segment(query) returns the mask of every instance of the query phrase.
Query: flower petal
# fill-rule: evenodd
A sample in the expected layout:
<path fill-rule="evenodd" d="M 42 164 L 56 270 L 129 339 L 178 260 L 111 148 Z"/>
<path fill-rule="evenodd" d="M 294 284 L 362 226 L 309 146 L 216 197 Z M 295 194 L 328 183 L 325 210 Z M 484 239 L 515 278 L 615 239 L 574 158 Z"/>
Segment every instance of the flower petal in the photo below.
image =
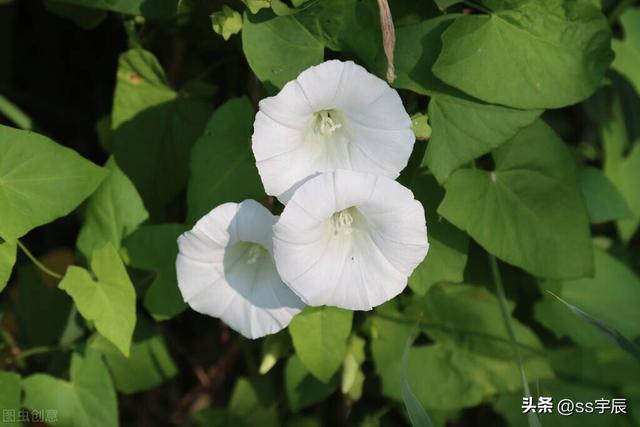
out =
<path fill-rule="evenodd" d="M 286 327 L 294 315 L 301 311 L 304 306 L 298 297 L 286 287 L 278 275 L 272 256 L 272 227 L 276 219 L 268 210 L 253 200 L 248 200 L 239 204 L 227 203 L 217 207 L 199 221 L 192 230 L 179 237 L 178 242 L 180 251 L 176 262 L 179 288 L 184 299 L 195 311 L 220 318 L 232 328 L 249 338 L 256 338 L 276 332 Z"/>
<path fill-rule="evenodd" d="M 299 188 L 286 206 L 279 220 L 274 226 L 274 256 L 277 268 L 283 280 L 307 305 L 331 305 L 352 310 L 368 310 L 387 301 L 402 292 L 412 271 L 426 256 L 428 246 L 424 212 L 421 204 L 415 200 L 411 191 L 389 178 L 345 170 L 336 170 L 310 179 Z"/>
<path fill-rule="evenodd" d="M 332 60 L 309 68 L 301 73 L 296 80 L 288 83 L 279 94 L 261 101 L 254 125 L 252 148 L 257 161 L 257 167 L 267 193 L 278 197 L 283 203 L 287 203 L 293 193 L 307 180 L 317 174 L 342 169 L 352 170 L 396 178 L 407 163 L 415 140 L 410 119 L 397 92 L 384 81 L 354 63 Z M 331 119 L 324 122 L 323 115 Z"/>

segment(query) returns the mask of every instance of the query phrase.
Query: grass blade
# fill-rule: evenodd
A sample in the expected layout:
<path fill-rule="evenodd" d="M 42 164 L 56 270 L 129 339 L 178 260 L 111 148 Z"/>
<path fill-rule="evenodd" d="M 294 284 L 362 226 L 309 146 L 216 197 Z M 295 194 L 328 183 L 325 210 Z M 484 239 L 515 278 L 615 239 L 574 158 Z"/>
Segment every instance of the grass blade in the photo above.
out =
<path fill-rule="evenodd" d="M 598 329 L 616 343 L 620 348 L 639 360 L 640 360 L 640 347 L 635 344 L 623 335 L 616 329 L 599 320 L 577 307 L 571 304 L 549 290 L 545 290 L 551 295 L 566 306 L 575 314 Z"/>
<path fill-rule="evenodd" d="M 402 357 L 402 366 L 401 383 L 403 400 L 413 427 L 434 427 L 426 411 L 417 398 L 411 389 L 407 377 L 407 368 L 409 353 L 415 339 L 417 333 L 413 333 L 408 339 Z"/>

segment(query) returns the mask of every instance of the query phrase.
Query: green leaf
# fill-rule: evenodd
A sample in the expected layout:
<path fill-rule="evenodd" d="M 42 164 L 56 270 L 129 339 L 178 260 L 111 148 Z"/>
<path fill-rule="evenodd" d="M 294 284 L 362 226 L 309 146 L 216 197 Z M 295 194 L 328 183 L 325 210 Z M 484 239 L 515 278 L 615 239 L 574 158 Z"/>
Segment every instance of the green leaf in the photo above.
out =
<path fill-rule="evenodd" d="M 488 373 L 488 367 L 482 366 L 481 361 L 472 359 L 471 355 L 463 351 L 448 350 L 440 345 L 416 347 L 412 349 L 407 367 L 409 384 L 421 403 L 424 407 L 451 410 L 475 405 L 481 401 L 485 394 L 491 395 L 497 391 L 492 384 L 483 384 L 487 381 L 474 378 L 474 370 L 485 369 Z M 493 374 L 499 374 L 495 370 Z M 476 365 L 471 367 L 472 362 Z"/>
<path fill-rule="evenodd" d="M 166 320 L 182 312 L 186 307 L 177 285 L 177 278 L 175 266 L 175 262 L 178 252 L 177 239 L 187 228 L 181 224 L 161 224 L 163 225 L 143 226 L 125 240 L 124 244 L 130 260 L 130 266 L 151 271 L 156 274 L 152 284 L 146 292 L 143 300 L 145 308 L 157 321 Z"/>
<path fill-rule="evenodd" d="M 6 242 L 0 243 L 0 292 L 4 289 L 11 275 L 16 258 L 17 246 L 15 242 L 8 242 L 4 241 Z"/>
<path fill-rule="evenodd" d="M 375 363 L 375 373 L 382 378 L 382 394 L 401 401 L 402 358 L 404 345 L 411 336 L 413 327 L 416 321 L 401 314 L 394 307 L 397 301 L 393 300 L 376 308 L 371 319 L 372 338 L 370 345 L 371 354 Z"/>
<path fill-rule="evenodd" d="M 105 167 L 110 173 L 97 190 L 88 201 L 85 214 L 85 220 L 79 234 L 77 244 L 78 250 L 84 255 L 86 259 L 90 259 L 92 253 L 110 242 L 116 249 L 120 248 L 122 239 L 133 232 L 143 222 L 148 218 L 148 214 L 134 185 L 120 169 L 113 158 L 110 158 Z"/>
<path fill-rule="evenodd" d="M 102 360 L 100 353 L 89 349 L 83 352 L 74 352 L 71 360 L 70 381 L 61 380 L 46 374 L 38 373 L 23 379 L 24 400 L 22 405 L 32 410 L 55 409 L 57 417 L 56 426 L 65 427 L 82 427 L 86 426 L 105 427 L 114 427 L 118 425 L 118 407 L 116 395 L 109 373 Z"/>
<path fill-rule="evenodd" d="M 378 53 L 381 42 L 378 13 L 371 3 L 354 0 L 328 0 L 307 2 L 298 9 L 290 9 L 283 2 L 272 0 L 272 6 L 276 16 L 270 11 L 264 11 L 256 15 L 245 13 L 242 34 L 243 49 L 249 65 L 258 78 L 264 83 L 270 92 L 274 92 L 288 82 L 294 79 L 304 70 L 323 61 L 325 47 L 335 51 L 344 51 L 355 53 L 364 63 L 372 63 Z"/>
<path fill-rule="evenodd" d="M 603 147 L 603 169 L 606 176 L 613 182 L 615 173 L 619 171 L 620 164 L 624 162 L 626 151 L 631 147 L 630 140 L 629 129 L 627 128 L 625 107 L 623 109 L 623 99 L 622 88 L 612 86 L 599 91 L 591 103 L 596 104 L 595 111 L 592 115 L 592 119 L 600 124 L 600 133 Z"/>
<path fill-rule="evenodd" d="M 135 289 L 117 252 L 111 244 L 107 244 L 101 249 L 93 253 L 91 261 L 91 266 L 95 279 L 90 272 L 82 268 L 74 266 L 69 267 L 63 279 L 59 284 L 59 288 L 67 292 L 73 299 L 80 313 L 85 319 L 93 321 L 98 332 L 114 344 L 125 356 L 129 356 L 132 336 L 136 321 L 135 305 L 136 301 Z"/>
<path fill-rule="evenodd" d="M 589 348 L 603 347 L 609 345 L 610 341 L 604 335 L 594 328 L 585 327 L 584 320 L 577 316 L 556 300 L 549 292 L 560 293 L 561 291 L 562 282 L 558 281 L 545 280 L 541 285 L 542 289 L 548 291 L 543 293 L 543 299 L 535 304 L 535 319 L 551 331 L 557 338 L 568 337 L 574 342 L 582 346 Z"/>
<path fill-rule="evenodd" d="M 411 389 L 408 381 L 407 368 L 409 354 L 414 341 L 414 337 L 409 337 L 405 346 L 402 359 L 402 376 L 401 380 L 403 401 L 413 427 L 434 427 L 427 413 Z"/>
<path fill-rule="evenodd" d="M 113 153 L 120 167 L 136 186 L 152 218 L 164 219 L 166 207 L 183 191 L 187 181 L 189 158 L 193 144 L 201 134 L 205 124 L 212 111 L 211 106 L 207 99 L 210 94 L 191 94 L 184 90 L 179 93 L 170 88 L 165 74 L 156 58 L 149 52 L 139 49 L 132 49 L 120 55 L 112 115 L 112 127 L 114 131 L 112 135 Z"/>
<path fill-rule="evenodd" d="M 89 30 L 95 28 L 106 19 L 107 15 L 105 11 L 97 9 L 77 5 L 64 0 L 46 0 L 44 3 L 45 8 L 54 14 L 61 17 L 68 19 L 73 22 L 81 28 L 85 30 Z"/>
<path fill-rule="evenodd" d="M 434 0 L 434 1 L 440 10 L 444 10 L 454 5 L 462 2 L 462 0 Z"/>
<path fill-rule="evenodd" d="M 0 409 L 2 409 L 3 415 L 3 426 L 12 426 L 16 427 L 22 425 L 18 421 L 17 413 L 19 413 L 21 406 L 21 376 L 13 372 L 0 371 Z"/>
<path fill-rule="evenodd" d="M 242 16 L 236 11 L 232 9 L 227 5 L 223 5 L 221 11 L 210 14 L 213 30 L 224 38 L 224 40 L 228 40 L 232 35 L 240 32 L 242 28 Z"/>
<path fill-rule="evenodd" d="M 495 296 L 482 287 L 467 285 L 452 284 L 434 286 L 427 296 L 422 307 L 424 311 L 424 327 L 429 336 L 438 341 L 451 347 L 499 359 L 513 363 L 519 383 L 519 375 L 517 366 L 514 362 L 515 356 L 510 336 L 507 331 L 499 309 L 499 302 Z M 512 324 L 516 341 L 522 348 L 524 360 L 535 358 L 535 351 L 543 348 L 542 344 L 535 334 L 526 326 L 512 318 Z M 429 324 L 435 325 L 430 329 Z"/>
<path fill-rule="evenodd" d="M 638 230 L 640 226 L 640 193 L 636 184 L 640 181 L 640 143 L 635 143 L 629 153 L 615 168 L 609 169 L 607 175 L 616 186 L 624 198 L 632 212 L 634 218 L 628 219 L 622 219 L 617 222 L 617 226 L 621 237 L 623 241 L 628 242 Z"/>
<path fill-rule="evenodd" d="M 271 7 L 271 3 L 270 0 L 242 0 L 243 3 L 248 7 L 250 11 L 254 14 L 258 13 L 261 9 L 266 9 Z"/>
<path fill-rule="evenodd" d="M 550 366 L 540 354 L 543 347 L 541 342 L 531 330 L 513 318 L 509 318 L 515 339 L 507 332 L 497 298 L 482 287 L 462 285 L 441 285 L 431 289 L 425 301 L 423 329 L 438 343 L 435 347 L 417 348 L 426 358 L 433 358 L 436 367 L 450 359 L 448 370 L 460 370 L 466 379 L 454 381 L 444 373 L 431 377 L 418 373 L 419 367 L 427 362 L 416 356 L 409 379 L 413 389 L 423 400 L 426 406 L 440 409 L 451 408 L 451 403 L 446 402 L 447 397 L 446 390 L 454 391 L 460 389 L 461 397 L 450 396 L 461 406 L 473 405 L 483 398 L 507 390 L 522 387 L 523 372 L 528 372 L 531 378 L 547 378 L 553 375 Z M 514 341 L 520 346 L 522 365 L 515 363 Z M 444 390 L 439 392 L 433 383 L 437 383 L 440 375 Z M 473 384 L 469 389 L 464 384 L 469 382 Z"/>
<path fill-rule="evenodd" d="M 0 208 L 2 215 L 0 222 L 0 236 L 6 240 L 14 240 L 22 236 L 35 227 L 48 223 L 59 217 L 67 215 L 94 191 L 106 174 L 101 168 L 86 160 L 73 151 L 57 144 L 45 137 L 31 132 L 18 130 L 0 125 Z"/>
<path fill-rule="evenodd" d="M 228 417 L 227 426 L 247 427 L 256 426 L 275 427 L 279 425 L 276 407 L 274 400 L 276 393 L 271 382 L 267 379 L 263 377 L 259 377 L 250 379 L 244 378 L 239 378 L 234 387 L 228 407 Z"/>
<path fill-rule="evenodd" d="M 562 303 L 578 317 L 594 326 L 614 342 L 622 349 L 640 361 L 640 347 L 633 343 L 616 329 L 596 318 L 595 318 L 590 314 L 554 295 L 555 298 Z"/>
<path fill-rule="evenodd" d="M 453 23 L 456 15 L 447 15 L 396 28 L 396 47 L 394 52 L 396 76 L 393 86 L 399 89 L 407 89 L 422 95 L 431 95 L 440 90 L 448 88 L 443 82 L 433 75 L 432 68 L 439 55 L 442 46 L 441 37 L 444 31 Z M 371 63 L 371 67 L 377 75 L 384 76 L 387 68 L 387 60 L 381 48 L 375 62 Z"/>
<path fill-rule="evenodd" d="M 516 135 L 519 130 L 535 121 L 543 110 L 518 110 L 500 106 L 481 103 L 461 94 L 447 94 L 443 92 L 434 94 L 431 98 L 429 106 L 429 115 L 433 131 L 427 149 L 424 162 L 440 182 L 445 181 L 454 170 L 467 163 L 493 150 Z"/>
<path fill-rule="evenodd" d="M 458 348 L 452 348 L 439 344 L 434 345 L 414 347 L 411 352 L 407 369 L 410 387 L 423 406 L 428 409 L 447 410 L 455 410 L 478 405 L 489 397 L 506 391 L 520 389 L 521 385 L 520 374 L 516 363 L 511 360 L 504 360 L 466 351 Z M 537 358 L 529 363 L 524 367 L 543 378 L 549 378 L 554 374 L 548 365 L 541 365 Z"/>
<path fill-rule="evenodd" d="M 541 110 L 524 111 L 488 104 L 468 96 L 446 85 L 432 74 L 431 70 L 440 52 L 442 44 L 440 38 L 442 34 L 451 24 L 455 15 L 444 16 L 401 27 L 396 30 L 397 41 L 395 55 L 397 78 L 393 85 L 398 88 L 411 90 L 417 93 L 430 96 L 429 117 L 432 131 L 424 162 L 442 183 L 453 170 L 499 146 L 513 136 L 523 127 L 533 122 L 540 115 Z M 384 75 L 386 67 L 386 60 L 382 54 L 373 67 L 379 75 Z"/>
<path fill-rule="evenodd" d="M 191 157 L 191 172 L 188 188 L 187 199 L 189 210 L 189 223 L 195 222 L 218 205 L 227 202 L 237 202 L 251 198 L 259 200 L 265 195 L 251 149 L 251 136 L 253 120 L 255 115 L 254 108 L 246 97 L 231 99 L 217 109 L 208 122 L 203 134 L 194 145 Z"/>
<path fill-rule="evenodd" d="M 130 394 L 151 389 L 174 377 L 177 373 L 177 369 L 166 347 L 163 337 L 154 331 L 148 323 L 143 321 L 138 321 L 136 327 L 129 357 L 124 357 L 116 347 L 100 335 L 96 335 L 90 343 L 90 347 L 98 351 L 104 355 L 106 363 L 110 371 L 117 390 L 126 394 Z"/>
<path fill-rule="evenodd" d="M 178 0 L 60 0 L 60 2 L 64 2 L 81 6 L 110 11 L 133 15 L 141 15 L 149 18 L 166 20 L 174 17 L 177 9 Z"/>
<path fill-rule="evenodd" d="M 410 288 L 419 295 L 425 295 L 433 284 L 443 282 L 458 283 L 463 281 L 464 272 L 467 261 L 468 236 L 438 215 L 436 209 L 443 197 L 444 191 L 432 176 L 423 172 L 417 174 L 410 186 L 415 196 L 423 205 L 425 209 L 429 244 L 429 250 L 425 259 L 414 271 L 408 280 Z"/>
<path fill-rule="evenodd" d="M 324 55 L 324 45 L 306 30 L 293 16 L 268 17 L 268 12 L 262 12 L 256 16 L 245 13 L 243 22 L 242 41 L 243 51 L 252 70 L 260 80 L 272 88 L 280 88 L 289 81 L 295 79 L 299 73 L 311 66 L 322 62 Z"/>
<path fill-rule="evenodd" d="M 420 324 L 423 331 L 436 341 L 435 345 L 413 347 L 410 352 L 407 367 L 407 375 L 409 386 L 421 404 L 428 409 L 443 410 L 455 410 L 476 405 L 497 393 L 521 388 L 520 372 L 513 358 L 513 349 L 503 324 L 496 298 L 482 287 L 452 284 L 433 286 L 425 299 L 415 300 L 411 311 L 422 313 L 425 318 Z M 372 339 L 371 350 L 377 373 L 381 376 L 384 395 L 397 400 L 402 400 L 402 361 L 403 350 L 417 317 L 399 313 L 388 304 L 377 309 L 373 319 L 374 338 Z M 535 335 L 525 326 L 514 320 L 515 332 L 524 354 L 523 365 L 530 378 L 547 378 L 553 375 L 548 362 L 539 355 L 543 347 Z"/>
<path fill-rule="evenodd" d="M 638 360 L 617 346 L 607 345 L 606 347 L 585 349 L 574 347 L 564 347 L 548 352 L 555 372 L 560 376 L 591 384 L 609 388 L 624 388 L 629 385 L 637 386 L 640 382 L 640 364 Z"/>
<path fill-rule="evenodd" d="M 306 29 L 325 45 L 325 47 L 334 51 L 347 52 L 356 56 L 358 61 L 370 64 L 379 55 L 382 44 L 382 37 L 379 22 L 379 10 L 374 1 L 344 0 L 329 0 L 315 1 L 307 0 L 305 4 L 301 7 L 300 12 L 293 15 Z"/>
<path fill-rule="evenodd" d="M 592 167 L 583 167 L 579 169 L 579 176 L 582 192 L 585 197 L 586 204 L 591 223 L 597 224 L 622 219 L 631 219 L 633 215 L 624 199 L 615 186 L 599 169 Z"/>
<path fill-rule="evenodd" d="M 223 409 L 219 408 L 211 407 L 199 411 L 193 414 L 193 421 L 196 426 L 201 427 L 227 427 L 228 417 L 227 412 Z"/>
<path fill-rule="evenodd" d="M 626 265 L 612 256 L 597 248 L 593 251 L 595 255 L 595 277 L 563 282 L 558 289 L 550 289 L 569 304 L 576 307 L 619 331 L 624 335 L 633 338 L 640 336 L 640 314 L 637 309 L 637 301 L 640 301 L 640 279 L 636 273 Z M 535 310 L 537 319 L 559 336 L 567 335 L 580 344 L 586 346 L 601 345 L 602 341 L 593 341 L 587 332 L 583 321 L 576 318 L 572 319 L 560 313 L 571 314 L 553 298 L 548 298 L 537 304 Z M 542 287 L 549 289 L 550 285 L 545 283 Z"/>
<path fill-rule="evenodd" d="M 552 129 L 542 121 L 538 121 L 520 132 L 512 139 L 493 152 L 495 170 L 490 172 L 481 170 L 461 169 L 455 172 L 445 184 L 446 195 L 437 212 L 458 227 L 466 231 L 485 249 L 507 262 L 515 265 L 537 276 L 551 278 L 575 278 L 591 275 L 593 271 L 593 253 L 590 240 L 589 222 L 583 198 L 578 185 L 574 163 L 567 149 Z"/>
<path fill-rule="evenodd" d="M 308 307 L 301 313 L 294 317 L 289 326 L 289 330 L 296 353 L 304 365 L 316 378 L 325 383 L 329 381 L 341 366 L 347 347 L 347 341 L 351 332 L 353 312 L 333 307 L 324 306 L 322 307 Z"/>
<path fill-rule="evenodd" d="M 322 382 L 317 379 L 307 370 L 298 357 L 295 355 L 289 358 L 285 367 L 284 382 L 290 409 L 295 413 L 324 399 L 332 393 L 338 388 L 340 381 L 339 376 L 335 375 L 328 383 Z"/>
<path fill-rule="evenodd" d="M 615 58 L 612 64 L 612 68 L 624 75 L 634 86 L 637 92 L 640 92 L 640 71 L 637 65 L 640 61 L 640 32 L 636 31 L 640 23 L 640 8 L 630 8 L 621 16 L 620 21 L 625 36 L 623 40 L 615 39 L 612 40 L 612 47 L 615 53 Z"/>
<path fill-rule="evenodd" d="M 616 187 L 625 200 L 633 215 L 632 219 L 623 219 L 616 222 L 620 236 L 624 242 L 628 242 L 638 229 L 640 225 L 640 194 L 637 190 L 635 183 L 640 179 L 640 143 L 630 144 L 631 138 L 622 103 L 623 95 L 619 89 L 605 92 L 609 97 L 611 105 L 607 105 L 607 109 L 602 115 L 604 120 L 601 126 L 601 135 L 604 149 L 603 158 L 604 174 Z"/>
<path fill-rule="evenodd" d="M 610 47 L 611 33 L 606 18 L 589 0 L 485 0 L 485 4 L 494 11 L 489 15 L 466 15 L 458 18 L 442 35 L 443 48 L 432 72 L 446 83 L 484 101 L 523 109 L 556 108 L 574 104 L 590 96 L 598 87 L 613 57 Z"/>

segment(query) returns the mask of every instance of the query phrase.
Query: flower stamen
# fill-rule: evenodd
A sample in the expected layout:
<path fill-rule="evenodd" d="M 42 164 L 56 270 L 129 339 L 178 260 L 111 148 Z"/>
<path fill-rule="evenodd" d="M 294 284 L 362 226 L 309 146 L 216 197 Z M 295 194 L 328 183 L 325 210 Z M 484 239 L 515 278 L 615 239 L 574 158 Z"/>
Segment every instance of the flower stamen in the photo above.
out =
<path fill-rule="evenodd" d="M 246 263 L 250 265 L 255 263 L 261 258 L 265 255 L 266 251 L 261 245 L 257 244 L 252 244 L 248 252 L 248 258 Z"/>
<path fill-rule="evenodd" d="M 334 234 L 337 235 L 341 233 L 348 235 L 353 232 L 352 225 L 354 221 L 353 217 L 348 209 L 335 213 L 332 217 L 332 222 L 334 229 Z"/>
<path fill-rule="evenodd" d="M 314 126 L 314 132 L 319 135 L 326 136 L 332 135 L 336 130 L 342 127 L 342 124 L 334 120 L 331 115 L 331 112 L 327 110 L 324 110 L 317 113 Z"/>

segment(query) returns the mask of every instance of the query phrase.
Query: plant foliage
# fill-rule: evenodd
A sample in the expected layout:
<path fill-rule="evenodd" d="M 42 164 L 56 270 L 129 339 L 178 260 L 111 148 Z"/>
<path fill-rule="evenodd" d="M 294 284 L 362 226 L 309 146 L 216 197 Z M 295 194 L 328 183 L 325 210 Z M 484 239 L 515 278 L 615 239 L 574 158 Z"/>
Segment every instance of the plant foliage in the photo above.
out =
<path fill-rule="evenodd" d="M 628 427 L 640 424 L 640 189 L 640 2 L 625 0 L 45 0 L 28 2 L 0 0 L 0 264 L 0 403 L 4 425 L 39 422 L 61 427 L 136 425 L 267 426 L 577 426 Z M 352 60 L 384 80 L 389 74 L 389 25 L 394 25 L 393 81 L 412 120 L 416 141 L 409 163 L 398 179 L 424 205 L 430 249 L 400 296 L 366 313 L 329 307 L 306 307 L 281 333 L 257 340 L 247 340 L 217 320 L 188 310 L 176 284 L 177 237 L 218 204 L 255 199 L 277 216 L 284 206 L 265 194 L 251 149 L 253 123 L 260 100 L 276 93 L 307 68 L 329 59 Z M 540 396 L 586 402 L 615 397 L 627 400 L 627 414 L 523 415 L 522 398 Z M 381 23 L 379 5 L 388 2 L 394 22 Z"/>

